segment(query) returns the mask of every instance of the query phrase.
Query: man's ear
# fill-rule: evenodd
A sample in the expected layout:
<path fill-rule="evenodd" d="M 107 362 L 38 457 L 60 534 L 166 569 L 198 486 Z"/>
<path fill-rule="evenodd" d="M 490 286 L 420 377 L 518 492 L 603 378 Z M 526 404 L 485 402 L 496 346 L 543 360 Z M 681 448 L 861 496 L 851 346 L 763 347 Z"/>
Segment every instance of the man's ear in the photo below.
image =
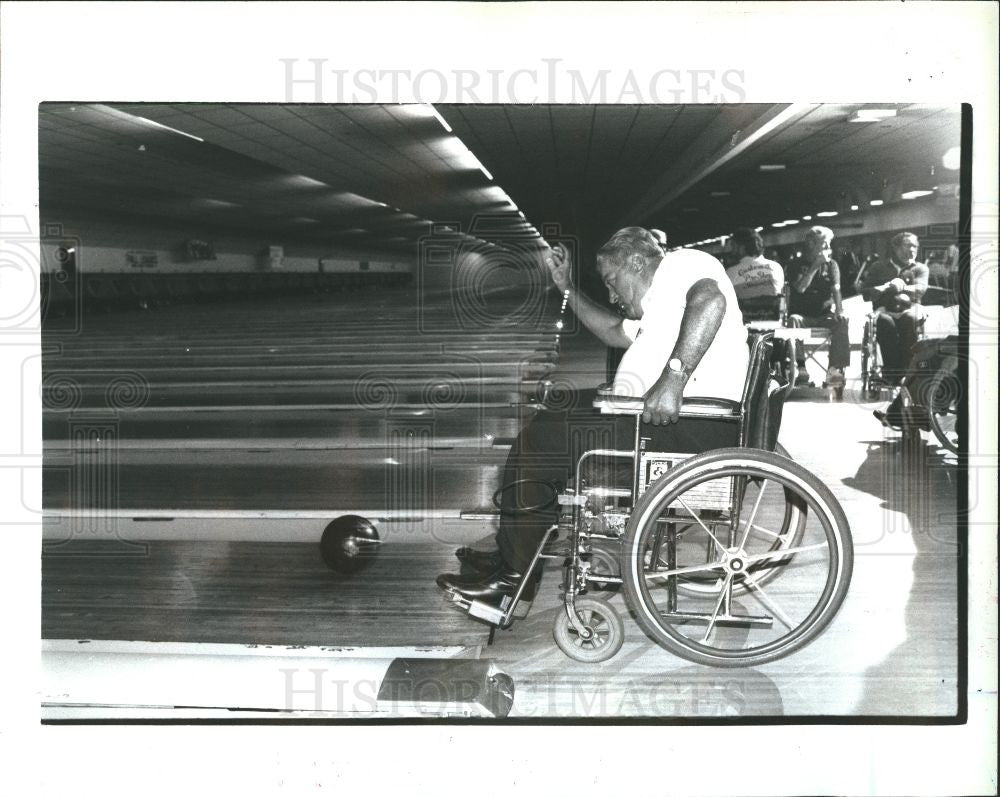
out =
<path fill-rule="evenodd" d="M 642 254 L 638 253 L 634 253 L 632 256 L 632 260 L 631 264 L 634 271 L 641 272 L 644 268 L 646 264 L 646 259 Z"/>

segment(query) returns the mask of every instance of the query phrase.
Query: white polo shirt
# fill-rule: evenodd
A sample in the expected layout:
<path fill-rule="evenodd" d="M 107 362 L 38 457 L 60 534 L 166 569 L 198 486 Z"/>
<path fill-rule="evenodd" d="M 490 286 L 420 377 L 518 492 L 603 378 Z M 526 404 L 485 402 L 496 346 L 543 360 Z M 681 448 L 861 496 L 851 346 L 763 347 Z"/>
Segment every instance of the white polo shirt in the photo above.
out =
<path fill-rule="evenodd" d="M 643 315 L 640 320 L 623 320 L 623 331 L 633 342 L 623 356 L 613 383 L 613 394 L 645 397 L 662 373 L 676 343 L 685 309 L 687 293 L 694 283 L 706 278 L 714 280 L 727 301 L 722 323 L 711 345 L 686 383 L 683 393 L 685 397 L 706 397 L 739 400 L 742 395 L 749 358 L 746 331 L 733 286 L 720 262 L 709 254 L 694 249 L 682 249 L 668 254 L 661 260 L 648 290 L 641 301 Z"/>

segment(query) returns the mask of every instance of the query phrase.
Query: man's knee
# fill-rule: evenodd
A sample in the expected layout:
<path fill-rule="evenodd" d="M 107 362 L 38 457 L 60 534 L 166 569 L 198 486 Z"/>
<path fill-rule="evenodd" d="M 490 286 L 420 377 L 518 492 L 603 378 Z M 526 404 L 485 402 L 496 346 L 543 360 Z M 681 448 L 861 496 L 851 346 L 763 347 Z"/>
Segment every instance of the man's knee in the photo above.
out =
<path fill-rule="evenodd" d="M 896 322 L 898 327 L 912 333 L 917 327 L 920 321 L 920 317 L 919 312 L 915 307 L 902 313 Z"/>

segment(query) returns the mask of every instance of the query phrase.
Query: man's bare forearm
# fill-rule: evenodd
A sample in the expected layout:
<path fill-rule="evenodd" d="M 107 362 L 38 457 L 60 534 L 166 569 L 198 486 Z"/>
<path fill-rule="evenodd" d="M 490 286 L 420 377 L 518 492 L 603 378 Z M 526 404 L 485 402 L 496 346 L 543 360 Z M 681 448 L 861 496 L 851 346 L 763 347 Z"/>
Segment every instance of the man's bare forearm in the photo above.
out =
<path fill-rule="evenodd" d="M 627 348 L 632 342 L 622 329 L 622 318 L 592 301 L 576 287 L 572 286 L 569 290 L 568 306 L 586 327 L 606 345 L 621 348 Z"/>
<path fill-rule="evenodd" d="M 704 279 L 695 283 L 688 292 L 686 305 L 679 332 L 671 357 L 680 359 L 689 373 L 695 369 L 712 343 L 721 325 L 726 309 L 726 299 L 713 280 Z"/>

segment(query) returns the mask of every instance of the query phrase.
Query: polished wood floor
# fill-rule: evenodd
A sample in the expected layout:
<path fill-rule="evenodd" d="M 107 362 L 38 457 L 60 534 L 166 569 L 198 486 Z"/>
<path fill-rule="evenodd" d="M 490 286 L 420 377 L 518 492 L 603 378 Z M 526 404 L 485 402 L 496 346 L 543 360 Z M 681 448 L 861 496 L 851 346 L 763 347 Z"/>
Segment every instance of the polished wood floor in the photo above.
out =
<path fill-rule="evenodd" d="M 902 451 L 897 435 L 875 423 L 870 411 L 886 403 L 859 400 L 856 362 L 842 403 L 820 389 L 798 390 L 786 404 L 781 441 L 793 457 L 822 478 L 843 505 L 854 535 L 856 554 L 852 586 L 837 618 L 821 637 L 794 656 L 754 669 L 721 670 L 690 664 L 660 649 L 633 623 L 620 595 L 611 599 L 626 618 L 626 646 L 615 659 L 597 666 L 570 661 L 553 645 L 552 624 L 559 609 L 559 569 L 551 565 L 530 616 L 486 646 L 487 628 L 446 605 L 433 582 L 437 573 L 455 569 L 454 547 L 462 543 L 490 546 L 489 521 L 462 524 L 460 512 L 488 509 L 509 440 L 527 417 L 540 379 L 587 386 L 602 380 L 604 351 L 585 335 L 565 336 L 555 358 L 554 309 L 516 328 L 424 334 L 410 295 L 390 292 L 368 298 L 285 300 L 268 305 L 168 308 L 89 319 L 81 336 L 60 336 L 57 325 L 45 331 L 45 512 L 63 525 L 50 534 L 43 562 L 43 637 L 48 638 L 325 646 L 466 645 L 496 660 L 518 685 L 512 717 L 950 716 L 956 711 L 958 676 L 958 554 L 955 461 L 929 440 L 917 453 Z M 163 510 L 183 518 L 286 511 L 293 508 L 317 518 L 296 541 L 266 542 L 267 535 L 215 537 L 206 521 L 204 538 L 180 540 L 152 524 L 134 524 L 127 535 L 66 530 L 65 517 L 131 516 Z M 371 570 L 352 577 L 337 577 L 321 563 L 316 544 L 326 516 L 362 506 L 376 514 L 386 506 L 418 516 L 413 535 L 394 530 Z"/>

